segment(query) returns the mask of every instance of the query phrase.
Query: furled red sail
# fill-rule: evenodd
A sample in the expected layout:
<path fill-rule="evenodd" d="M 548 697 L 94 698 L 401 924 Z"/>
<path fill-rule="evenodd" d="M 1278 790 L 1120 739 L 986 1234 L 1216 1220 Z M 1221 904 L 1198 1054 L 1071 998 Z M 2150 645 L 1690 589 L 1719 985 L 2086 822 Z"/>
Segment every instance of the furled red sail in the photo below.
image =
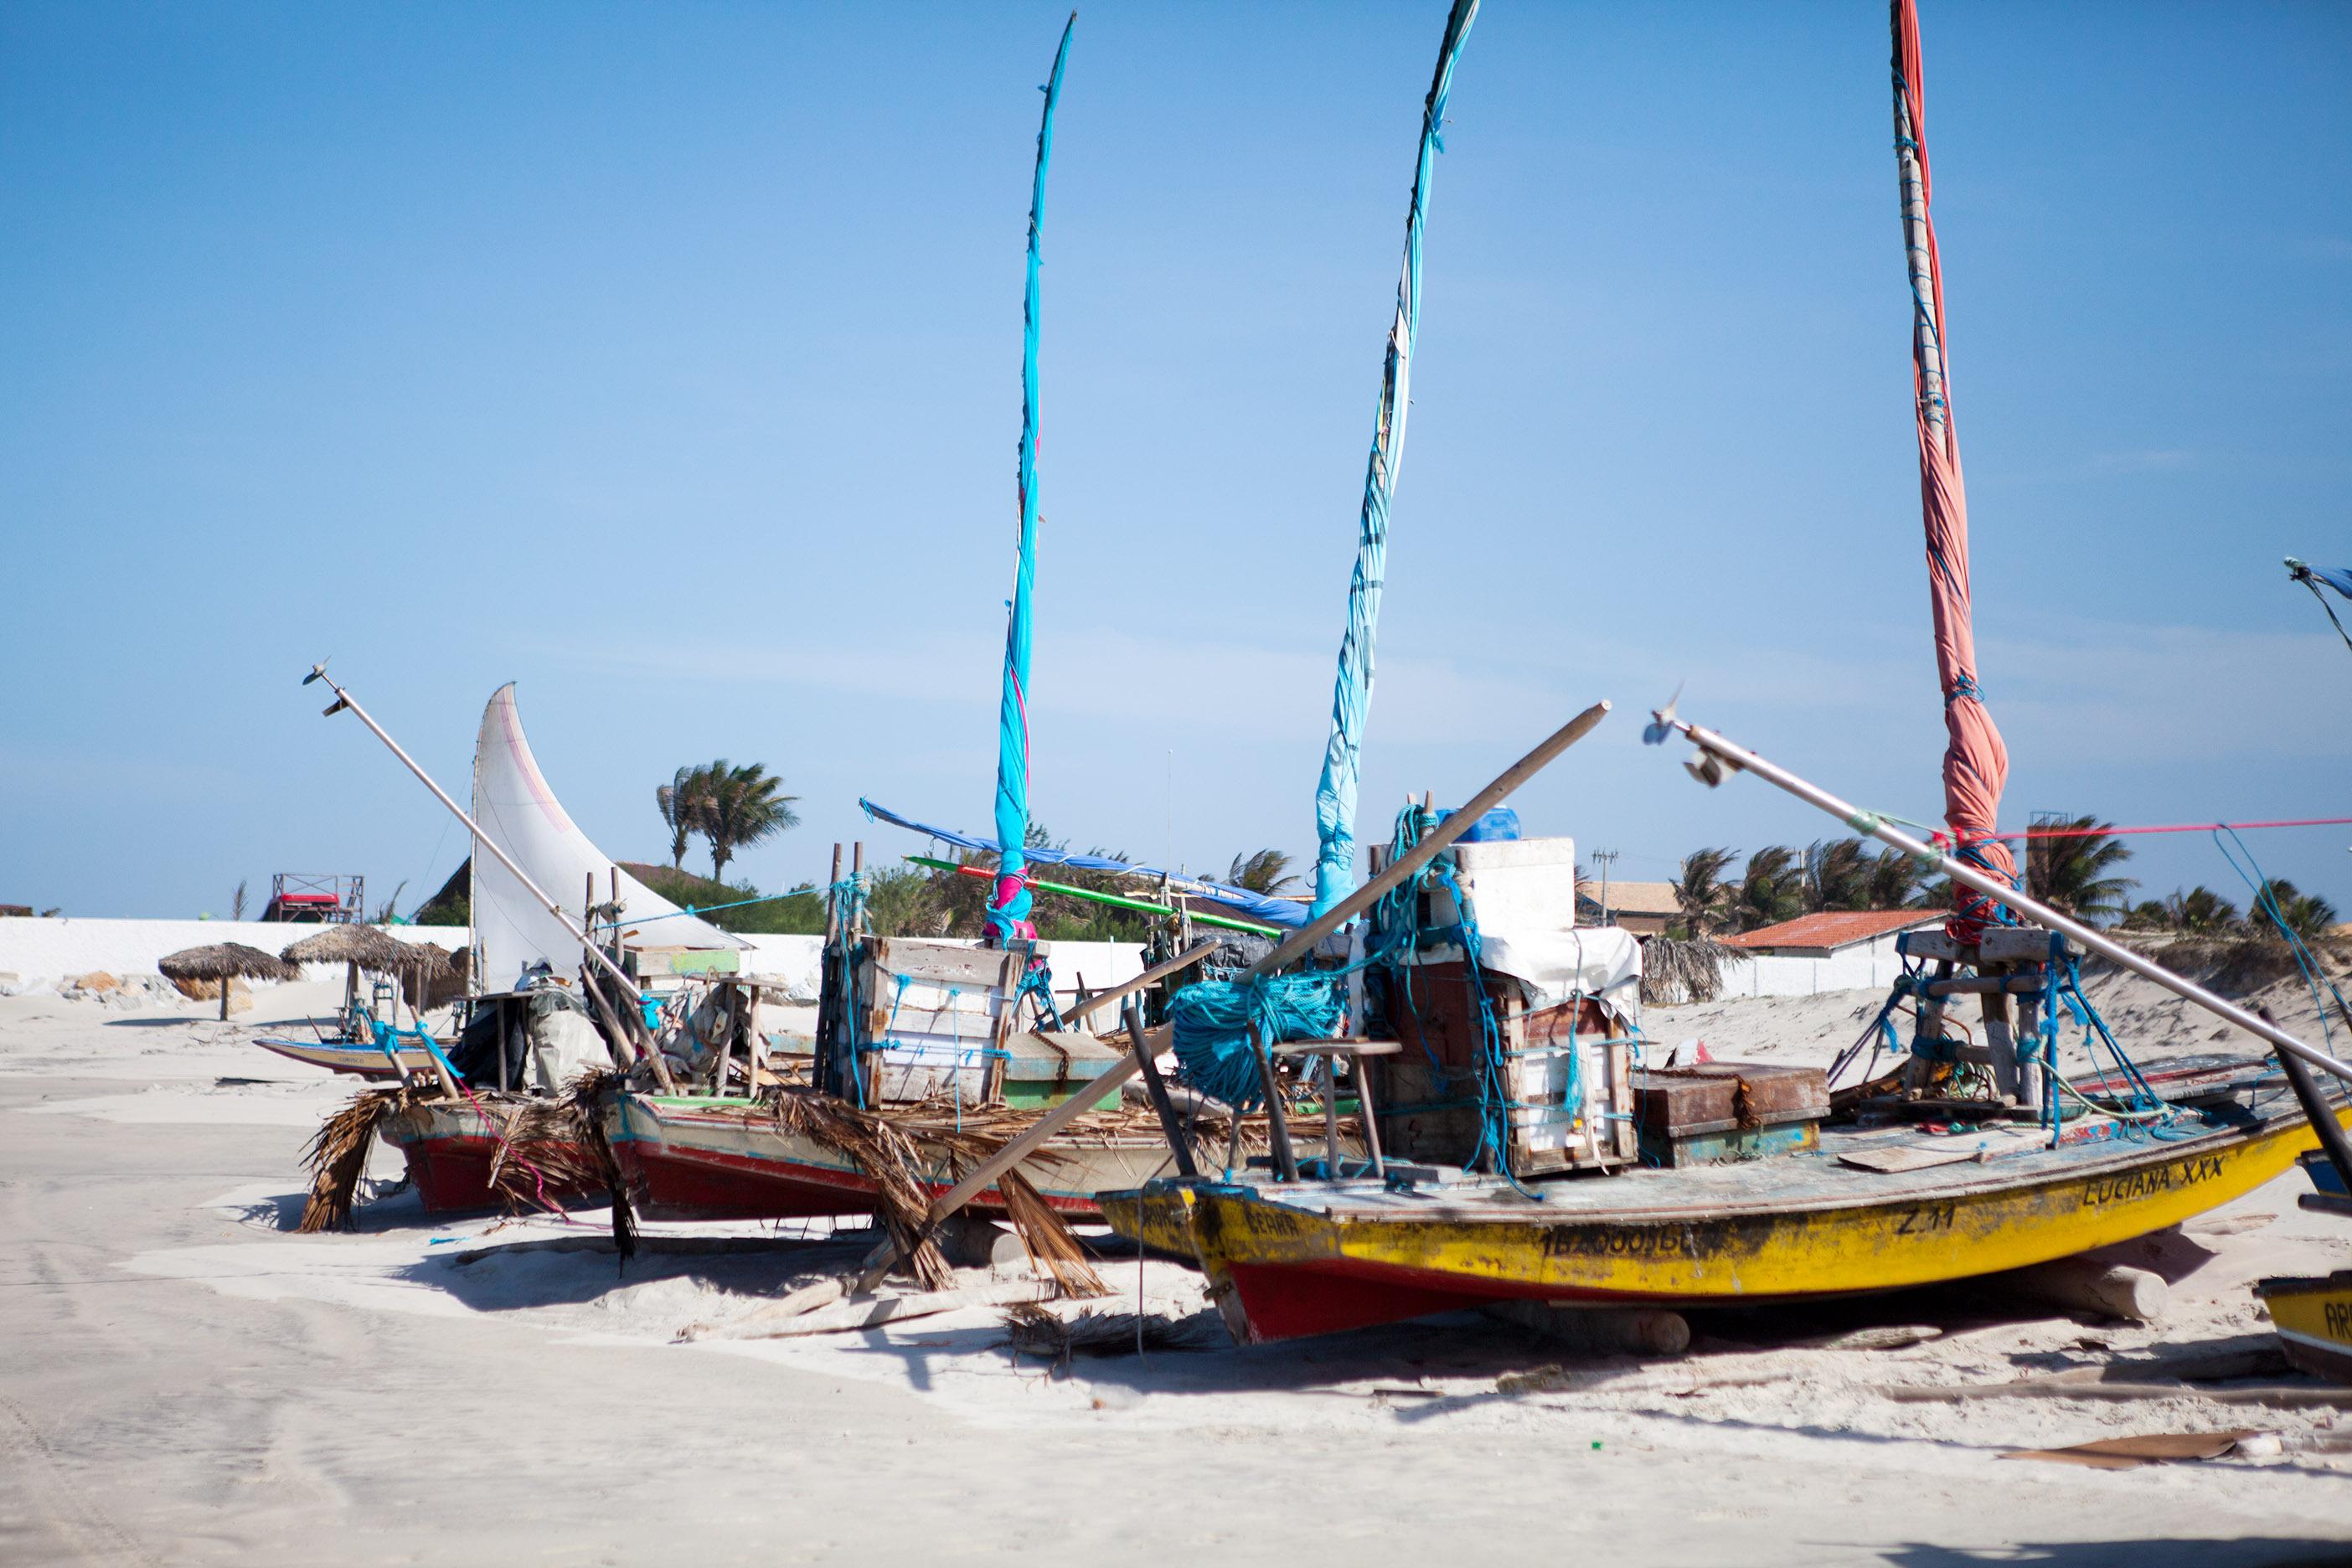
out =
<path fill-rule="evenodd" d="M 1937 662 L 1948 738 L 1943 765 L 1946 820 L 1955 855 L 2014 883 L 2017 870 L 2008 847 L 1993 835 L 2009 764 L 2005 745 L 1979 691 L 1974 654 L 1967 511 L 1962 474 L 1950 404 L 1948 341 L 1946 333 L 1940 262 L 1931 212 L 1932 184 L 1924 132 L 1924 99 L 1916 0 L 1892 0 L 1894 111 L 1903 226 L 1914 303 L 1915 390 L 1922 500 Z M 1958 940 L 1973 943 L 1997 917 L 1990 900 L 1957 885 L 1948 931 Z"/>

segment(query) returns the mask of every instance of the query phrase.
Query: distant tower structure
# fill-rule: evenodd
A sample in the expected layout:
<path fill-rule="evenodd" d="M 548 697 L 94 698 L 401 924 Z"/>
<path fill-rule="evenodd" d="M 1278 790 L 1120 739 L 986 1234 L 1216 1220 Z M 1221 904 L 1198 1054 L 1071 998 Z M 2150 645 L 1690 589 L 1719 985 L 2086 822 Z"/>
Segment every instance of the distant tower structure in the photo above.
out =
<path fill-rule="evenodd" d="M 357 874 L 303 874 L 280 872 L 273 875 L 271 896 L 260 917 L 265 921 L 297 923 L 365 923 L 364 878 Z"/>

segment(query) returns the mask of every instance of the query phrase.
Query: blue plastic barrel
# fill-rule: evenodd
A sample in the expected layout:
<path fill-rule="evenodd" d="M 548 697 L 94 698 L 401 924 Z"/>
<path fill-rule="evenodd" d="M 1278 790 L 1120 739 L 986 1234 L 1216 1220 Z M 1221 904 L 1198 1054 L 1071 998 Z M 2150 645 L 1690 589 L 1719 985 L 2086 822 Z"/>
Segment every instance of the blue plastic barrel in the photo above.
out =
<path fill-rule="evenodd" d="M 1520 821 L 1515 810 L 1507 806 L 1497 806 L 1487 810 L 1456 842 L 1487 842 L 1517 841 L 1521 837 Z M 1442 814 L 1441 821 L 1455 814 L 1452 810 Z"/>

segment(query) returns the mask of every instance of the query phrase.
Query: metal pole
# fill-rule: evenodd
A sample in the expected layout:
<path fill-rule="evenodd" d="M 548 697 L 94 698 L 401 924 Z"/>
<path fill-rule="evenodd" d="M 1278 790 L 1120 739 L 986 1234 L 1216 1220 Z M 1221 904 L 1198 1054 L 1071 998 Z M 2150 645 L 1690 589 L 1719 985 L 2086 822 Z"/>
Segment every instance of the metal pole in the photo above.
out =
<path fill-rule="evenodd" d="M 1675 717 L 1670 709 L 1655 711 L 1652 735 L 1666 729 L 1681 732 L 1706 754 L 1738 770 L 1745 770 L 1846 823 L 1853 831 L 1877 839 L 2052 930 L 2312 1066 L 2352 1081 L 2352 1066 L 2309 1046 L 2284 1030 L 2142 956 L 2095 930 L 2026 895 L 1994 878 L 1892 826 L 1875 814 L 1866 812 L 1772 763 L 1716 732 Z"/>
<path fill-rule="evenodd" d="M 322 679 L 336 694 L 338 700 L 324 711 L 327 717 L 348 708 L 453 815 L 468 827 L 477 852 L 486 849 L 580 942 L 588 958 L 609 973 L 633 996 L 636 984 L 609 957 L 602 952 L 581 926 L 572 921 L 563 908 L 537 885 L 500 847 L 489 840 L 471 816 L 423 769 L 355 700 L 318 664 L 303 683 Z M 675 1087 L 657 1051 L 643 1052 L 666 1091 Z"/>

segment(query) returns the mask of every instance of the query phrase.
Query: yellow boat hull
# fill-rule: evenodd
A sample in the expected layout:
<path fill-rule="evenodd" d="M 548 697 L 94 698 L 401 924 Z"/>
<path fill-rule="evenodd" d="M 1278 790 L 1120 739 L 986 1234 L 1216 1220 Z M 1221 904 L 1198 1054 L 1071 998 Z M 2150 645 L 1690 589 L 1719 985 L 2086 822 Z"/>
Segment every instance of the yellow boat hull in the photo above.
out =
<path fill-rule="evenodd" d="M 1704 1306 L 1874 1291 L 1962 1279 L 2035 1264 L 2166 1228 L 2240 1196 L 2284 1172 L 2316 1138 L 2298 1116 L 2245 1117 L 2242 1126 L 2173 1143 L 2129 1143 L 1892 1176 L 1807 1162 L 1795 1194 L 1742 1193 L 1732 1177 L 1684 1184 L 1663 1171 L 1555 1184 L 1558 1205 L 1487 1189 L 1473 1200 L 1364 1188 L 1170 1182 L 1104 1199 L 1106 1217 L 1121 1235 L 1164 1251 L 1192 1252 L 1210 1276 L 1239 1332 L 1265 1341 L 1393 1321 L 1503 1299 Z"/>
<path fill-rule="evenodd" d="M 2352 1383 L 2352 1269 L 2319 1278 L 2263 1279 L 2254 1289 L 2266 1306 L 2289 1362 L 2301 1369 L 2339 1383 Z"/>

